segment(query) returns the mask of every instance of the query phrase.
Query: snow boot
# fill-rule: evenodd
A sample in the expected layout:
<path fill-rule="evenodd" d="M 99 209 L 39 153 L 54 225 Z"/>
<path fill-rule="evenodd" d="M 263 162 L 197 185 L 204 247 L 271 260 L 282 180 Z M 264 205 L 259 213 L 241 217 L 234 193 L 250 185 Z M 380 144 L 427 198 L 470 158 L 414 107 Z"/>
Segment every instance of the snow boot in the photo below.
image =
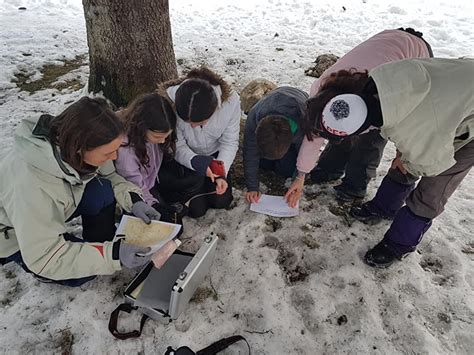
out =
<path fill-rule="evenodd" d="M 401 260 L 415 250 L 417 245 L 420 243 L 424 234 L 430 227 L 432 223 L 430 219 L 418 216 L 412 213 L 406 205 L 397 214 L 392 224 L 382 240 L 365 254 L 364 260 L 369 266 L 376 267 L 385 268 L 391 265 L 397 260 Z"/>
<path fill-rule="evenodd" d="M 353 207 L 350 212 L 353 217 L 362 222 L 370 224 L 374 224 L 378 223 L 384 219 L 393 219 L 398 210 L 404 205 L 405 200 L 414 188 L 415 184 L 406 185 L 398 183 L 386 175 L 373 199 L 359 207 Z"/>
<path fill-rule="evenodd" d="M 345 202 L 353 202 L 357 200 L 361 200 L 365 197 L 366 193 L 366 190 L 357 190 L 348 186 L 347 185 L 347 184 L 342 183 L 333 187 L 336 193 L 336 198 L 338 201 Z"/>

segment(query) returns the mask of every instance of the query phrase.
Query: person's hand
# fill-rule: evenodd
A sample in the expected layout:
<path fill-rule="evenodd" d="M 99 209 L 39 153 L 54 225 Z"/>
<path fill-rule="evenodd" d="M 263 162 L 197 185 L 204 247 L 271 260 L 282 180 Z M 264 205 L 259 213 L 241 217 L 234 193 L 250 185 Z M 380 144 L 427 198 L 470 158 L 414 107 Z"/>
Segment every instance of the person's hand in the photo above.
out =
<path fill-rule="evenodd" d="M 227 181 L 223 178 L 217 178 L 215 181 L 216 187 L 216 191 L 217 195 L 221 195 L 225 193 L 228 187 L 228 185 Z"/>
<path fill-rule="evenodd" d="M 260 199 L 261 195 L 261 192 L 257 191 L 247 191 L 245 194 L 245 198 L 248 203 L 258 203 Z"/>
<path fill-rule="evenodd" d="M 397 149 L 397 154 L 395 160 L 394 158 L 391 165 L 391 169 L 398 169 L 401 173 L 405 175 L 407 174 L 407 170 L 403 167 L 403 165 L 401 161 L 401 154 Z"/>
<path fill-rule="evenodd" d="M 152 207 L 147 204 L 143 201 L 136 201 L 132 206 L 132 211 L 131 211 L 133 215 L 143 220 L 146 224 L 150 224 L 152 219 L 153 220 L 160 220 L 161 216 L 161 214 Z"/>
<path fill-rule="evenodd" d="M 302 195 L 304 184 L 304 179 L 296 178 L 292 183 L 290 187 L 286 193 L 284 197 L 287 203 L 290 207 L 295 208 Z"/>
<path fill-rule="evenodd" d="M 219 176 L 217 175 L 216 175 L 212 172 L 210 168 L 208 167 L 206 171 L 206 176 L 210 178 L 212 182 L 215 182 L 215 178 Z"/>
<path fill-rule="evenodd" d="M 150 251 L 150 247 L 140 247 L 125 243 L 122 241 L 120 245 L 119 254 L 119 258 L 122 265 L 127 268 L 134 268 L 142 266 L 149 262 L 151 259 L 152 255 L 148 256 L 144 256 L 142 255 Z"/>
<path fill-rule="evenodd" d="M 156 268 L 159 269 L 161 268 L 178 247 L 177 243 L 173 240 L 170 240 L 152 256 L 152 260 Z"/>

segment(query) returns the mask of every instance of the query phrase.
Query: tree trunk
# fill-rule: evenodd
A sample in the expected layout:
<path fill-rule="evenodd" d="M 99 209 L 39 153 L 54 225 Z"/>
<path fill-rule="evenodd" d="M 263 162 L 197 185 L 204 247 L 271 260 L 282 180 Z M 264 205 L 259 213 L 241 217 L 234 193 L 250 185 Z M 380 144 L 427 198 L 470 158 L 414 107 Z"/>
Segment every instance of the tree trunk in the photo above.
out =
<path fill-rule="evenodd" d="M 120 107 L 125 105 L 139 94 L 153 91 L 156 87 L 157 83 L 177 77 L 177 71 L 172 39 L 168 0 L 83 0 L 89 50 L 90 64 L 89 91 L 96 92 L 102 91 L 104 96 Z"/>

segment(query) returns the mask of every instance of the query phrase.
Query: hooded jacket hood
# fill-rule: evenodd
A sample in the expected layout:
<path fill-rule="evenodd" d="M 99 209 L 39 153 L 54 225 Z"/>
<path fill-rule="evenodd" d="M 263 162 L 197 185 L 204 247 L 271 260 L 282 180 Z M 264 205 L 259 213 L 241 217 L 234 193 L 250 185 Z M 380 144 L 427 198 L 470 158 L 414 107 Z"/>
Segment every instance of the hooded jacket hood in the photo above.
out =
<path fill-rule="evenodd" d="M 43 172 L 44 174 L 49 175 L 55 178 L 61 178 L 73 184 L 82 183 L 79 173 L 68 164 L 61 159 L 59 148 L 51 144 L 49 138 L 49 134 L 51 121 L 54 117 L 50 115 L 42 115 L 39 119 L 35 118 L 29 118 L 21 121 L 14 135 L 14 145 L 13 149 L 17 151 L 21 159 Z"/>

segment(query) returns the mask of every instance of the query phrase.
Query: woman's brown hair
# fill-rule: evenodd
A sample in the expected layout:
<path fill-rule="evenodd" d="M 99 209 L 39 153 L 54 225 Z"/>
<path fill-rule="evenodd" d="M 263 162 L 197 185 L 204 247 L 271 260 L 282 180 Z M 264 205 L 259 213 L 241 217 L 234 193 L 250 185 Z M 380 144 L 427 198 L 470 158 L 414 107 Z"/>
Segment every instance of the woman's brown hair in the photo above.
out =
<path fill-rule="evenodd" d="M 171 130 L 172 132 L 161 146 L 166 160 L 170 160 L 174 158 L 177 137 L 176 134 L 176 116 L 169 101 L 157 93 L 149 93 L 138 97 L 125 109 L 123 118 L 126 128 L 128 139 L 128 146 L 133 147 L 141 165 L 146 168 L 149 164 L 149 159 L 146 147 L 146 133 L 148 130 L 165 133 Z"/>
<path fill-rule="evenodd" d="M 89 151 L 100 146 L 110 143 L 124 133 L 124 127 L 115 113 L 109 107 L 105 99 L 84 97 L 79 100 L 68 107 L 60 114 L 52 119 L 50 126 L 49 137 L 51 143 L 60 147 L 61 158 L 79 172 L 89 172 L 92 168 L 83 161 L 83 157 L 82 152 Z"/>
<path fill-rule="evenodd" d="M 347 70 L 343 70 L 333 73 L 322 82 L 320 89 L 317 95 L 307 100 L 306 105 L 306 111 L 303 128 L 308 140 L 312 141 L 315 135 L 317 136 L 321 130 L 320 124 L 322 112 L 327 103 L 335 96 L 348 93 L 352 94 L 361 95 L 365 86 L 369 82 L 368 70 L 362 72 L 358 71 L 354 68 Z"/>

